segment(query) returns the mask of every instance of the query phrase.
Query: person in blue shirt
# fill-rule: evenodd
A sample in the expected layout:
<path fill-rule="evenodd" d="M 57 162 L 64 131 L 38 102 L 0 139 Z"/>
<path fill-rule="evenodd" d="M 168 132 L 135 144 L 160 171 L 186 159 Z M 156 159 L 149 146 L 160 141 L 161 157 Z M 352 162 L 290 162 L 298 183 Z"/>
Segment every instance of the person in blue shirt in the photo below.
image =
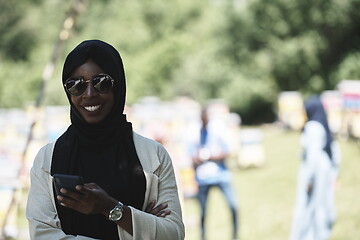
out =
<path fill-rule="evenodd" d="M 224 195 L 231 211 L 233 227 L 233 238 L 236 239 L 238 234 L 238 210 L 236 196 L 231 184 L 231 174 L 228 168 L 226 167 L 225 162 L 230 153 L 230 150 L 226 140 L 226 131 L 223 131 L 222 124 L 215 120 L 210 122 L 209 120 L 207 108 L 204 108 L 201 113 L 201 127 L 197 137 L 197 141 L 192 144 L 191 147 L 190 153 L 195 170 L 195 176 L 198 186 L 198 197 L 201 208 L 201 236 L 203 240 L 205 239 L 205 228 L 206 208 L 209 191 L 212 187 L 218 187 Z"/>

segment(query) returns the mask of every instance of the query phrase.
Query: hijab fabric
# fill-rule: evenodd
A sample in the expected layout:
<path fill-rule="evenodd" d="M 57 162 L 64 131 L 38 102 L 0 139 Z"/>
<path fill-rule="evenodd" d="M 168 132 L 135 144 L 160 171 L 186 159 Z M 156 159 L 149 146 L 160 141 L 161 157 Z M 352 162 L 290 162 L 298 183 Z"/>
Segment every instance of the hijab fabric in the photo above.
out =
<path fill-rule="evenodd" d="M 52 160 L 51 173 L 81 175 L 86 183 L 94 182 L 104 189 L 108 194 L 124 204 L 140 209 L 143 205 L 146 185 L 144 173 L 133 142 L 133 132 L 131 123 L 127 121 L 123 112 L 125 104 L 126 90 L 125 75 L 122 60 L 117 50 L 112 46 L 100 40 L 88 40 L 81 43 L 70 52 L 65 61 L 63 68 L 62 79 L 63 84 L 69 78 L 74 70 L 89 59 L 93 60 L 105 73 L 111 75 L 115 81 L 113 86 L 114 106 L 106 118 L 98 123 L 87 123 L 71 102 L 71 96 L 66 92 L 70 105 L 70 114 L 71 124 L 64 134 L 56 141 Z M 93 215 L 86 215 L 62 206 L 55 200 L 62 229 L 66 234 L 86 236 L 101 239 L 118 239 L 117 225 L 99 214 Z"/>
<path fill-rule="evenodd" d="M 328 155 L 331 161 L 332 159 L 331 145 L 333 140 L 331 132 L 329 128 L 326 113 L 320 98 L 319 96 L 311 96 L 305 103 L 305 108 L 308 119 L 308 121 L 316 121 L 320 123 L 324 128 L 326 133 L 326 144 L 324 149 Z"/>

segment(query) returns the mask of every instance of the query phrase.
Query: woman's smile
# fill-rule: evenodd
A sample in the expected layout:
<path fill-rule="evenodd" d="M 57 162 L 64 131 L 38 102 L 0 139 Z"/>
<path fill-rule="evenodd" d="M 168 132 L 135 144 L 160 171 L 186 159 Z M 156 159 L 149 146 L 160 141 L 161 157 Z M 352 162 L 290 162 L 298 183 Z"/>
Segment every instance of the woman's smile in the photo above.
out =
<path fill-rule="evenodd" d="M 100 109 L 102 105 L 95 105 L 93 106 L 84 106 L 85 109 L 90 112 L 94 112 Z"/>

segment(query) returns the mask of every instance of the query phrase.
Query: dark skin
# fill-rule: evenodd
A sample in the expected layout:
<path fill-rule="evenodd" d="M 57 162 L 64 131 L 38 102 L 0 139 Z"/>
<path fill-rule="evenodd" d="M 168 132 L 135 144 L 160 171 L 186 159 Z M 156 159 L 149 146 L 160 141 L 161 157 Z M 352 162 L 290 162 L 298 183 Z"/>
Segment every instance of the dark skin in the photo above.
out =
<path fill-rule="evenodd" d="M 101 214 L 108 218 L 110 211 L 117 205 L 118 201 L 107 193 L 99 186 L 95 183 L 88 183 L 81 186 L 79 185 L 75 187 L 81 194 L 62 188 L 60 191 L 68 197 L 57 196 L 57 198 L 61 203 L 62 206 L 69 208 L 84 214 Z M 76 108 L 87 122 L 92 123 L 96 123 L 102 121 L 110 111 L 114 103 L 113 91 L 105 93 L 100 93 L 95 90 L 92 83 L 88 83 L 87 88 L 81 96 L 71 96 L 71 101 Z M 76 68 L 72 74 L 72 76 L 81 76 L 86 79 L 90 79 L 96 75 L 104 72 L 96 63 L 89 59 L 88 61 Z M 170 214 L 171 210 L 165 209 L 169 206 L 166 203 L 157 205 L 156 201 L 152 201 L 148 205 L 144 212 L 160 217 L 164 217 Z M 133 229 L 131 211 L 129 207 L 124 205 L 122 218 L 115 223 L 132 235 L 133 233 Z"/>

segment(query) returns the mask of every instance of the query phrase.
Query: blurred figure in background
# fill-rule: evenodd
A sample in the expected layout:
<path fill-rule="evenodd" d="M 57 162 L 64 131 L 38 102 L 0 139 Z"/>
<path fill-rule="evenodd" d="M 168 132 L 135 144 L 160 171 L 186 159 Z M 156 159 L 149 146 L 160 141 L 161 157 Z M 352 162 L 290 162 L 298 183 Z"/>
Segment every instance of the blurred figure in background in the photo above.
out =
<path fill-rule="evenodd" d="M 222 124 L 216 121 L 209 121 L 207 108 L 204 108 L 201 113 L 201 121 L 202 125 L 200 131 L 198 131 L 198 135 L 197 142 L 193 143 L 190 148 L 190 154 L 192 158 L 195 169 L 195 176 L 198 186 L 198 197 L 201 209 L 201 236 L 202 240 L 205 240 L 205 228 L 206 208 L 209 191 L 211 187 L 218 187 L 224 195 L 231 211 L 233 227 L 233 238 L 236 239 L 238 235 L 238 219 L 236 197 L 231 184 L 231 173 L 225 165 L 225 161 L 230 153 L 229 147 L 227 143 L 225 128 L 222 128 Z"/>
<path fill-rule="evenodd" d="M 301 145 L 303 148 L 303 160 L 299 169 L 296 204 L 293 224 L 290 236 L 290 240 L 322 240 L 329 239 L 332 227 L 335 220 L 335 214 L 334 191 L 335 183 L 338 173 L 338 169 L 340 158 L 340 152 L 336 142 L 334 140 L 328 124 L 327 117 L 323 106 L 320 97 L 316 96 L 309 98 L 305 103 L 305 108 L 307 119 L 301 137 Z"/>

